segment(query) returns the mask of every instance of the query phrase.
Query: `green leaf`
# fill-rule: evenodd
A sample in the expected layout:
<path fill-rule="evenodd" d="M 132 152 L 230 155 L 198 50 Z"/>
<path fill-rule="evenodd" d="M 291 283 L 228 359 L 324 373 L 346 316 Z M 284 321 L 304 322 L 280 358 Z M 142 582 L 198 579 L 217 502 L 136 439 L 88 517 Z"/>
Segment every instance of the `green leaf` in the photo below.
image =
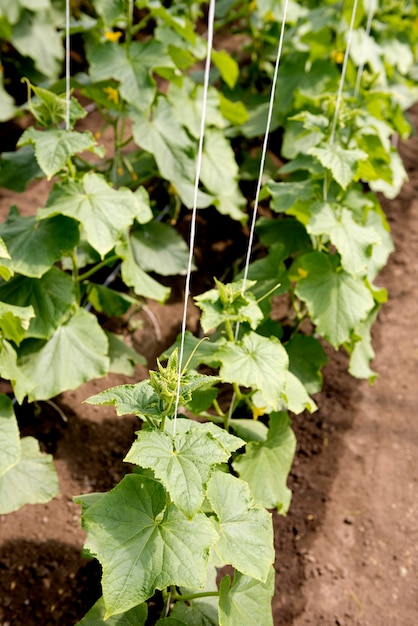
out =
<path fill-rule="evenodd" d="M 25 336 L 29 327 L 31 321 L 35 315 L 34 309 L 30 306 L 19 306 L 0 301 L 0 328 L 2 336 L 12 341 L 18 346 Z"/>
<path fill-rule="evenodd" d="M 14 270 L 12 261 L 10 255 L 4 242 L 0 236 L 0 278 L 4 280 L 4 281 L 8 281 L 14 274 Z"/>
<path fill-rule="evenodd" d="M 248 112 L 244 104 L 240 101 L 232 101 L 228 99 L 219 91 L 219 106 L 222 116 L 232 124 L 239 126 L 244 124 L 248 121 L 249 116 Z"/>
<path fill-rule="evenodd" d="M 167 94 L 168 99 L 172 105 L 175 118 L 179 124 L 186 127 L 193 137 L 197 140 L 200 136 L 201 116 L 203 96 L 203 86 L 197 84 L 188 77 L 184 77 L 181 86 L 170 84 Z M 215 126 L 219 128 L 225 128 L 227 124 L 220 112 L 219 107 L 219 95 L 217 90 L 213 87 L 209 87 L 207 95 L 206 112 L 206 122 L 207 126 Z"/>
<path fill-rule="evenodd" d="M 219 626 L 261 626 L 273 626 L 273 621 L 271 611 L 271 602 L 274 592 L 274 570 L 271 566 L 266 582 L 260 582 L 248 576 L 243 575 L 239 572 L 235 573 L 233 584 L 230 587 L 230 579 L 229 575 L 223 578 L 220 585 L 219 616 Z"/>
<path fill-rule="evenodd" d="M 29 57 L 34 60 L 36 69 L 44 75 L 51 79 L 57 78 L 62 69 L 62 61 L 64 56 L 64 52 L 61 35 L 58 31 L 55 24 L 51 18 L 51 13 L 46 11 L 40 11 L 36 13 L 23 12 L 18 21 L 13 27 L 12 36 L 10 41 L 15 49 L 24 57 Z"/>
<path fill-rule="evenodd" d="M 351 211 L 345 208 L 341 208 L 336 204 L 317 202 L 311 208 L 312 214 L 306 229 L 312 235 L 317 235 L 327 236 L 340 253 L 342 267 L 350 274 L 357 276 L 363 276 L 367 274 L 368 266 L 374 245 L 380 243 L 379 236 L 373 227 L 362 226 L 354 221 Z"/>
<path fill-rule="evenodd" d="M 8 396 L 4 394 L 0 394 L 0 477 L 4 474 L 20 460 L 20 446 L 19 431 L 16 418 L 14 412 L 12 403 Z"/>
<path fill-rule="evenodd" d="M 17 109 L 14 103 L 14 99 L 4 88 L 3 80 L 3 76 L 1 74 L 0 79 L 0 122 L 5 122 L 11 119 L 15 116 Z"/>
<path fill-rule="evenodd" d="M 2 378 L 11 382 L 15 396 L 18 402 L 21 403 L 28 392 L 34 388 L 35 384 L 28 378 L 17 364 L 17 354 L 15 350 L 9 342 L 4 339 L 0 341 L 0 375 Z"/>
<path fill-rule="evenodd" d="M 44 221 L 37 222 L 34 216 L 21 216 L 15 207 L 12 207 L 6 221 L 0 225 L 0 234 L 3 238 L 13 261 L 14 271 L 27 276 L 39 278 L 44 274 L 67 252 L 71 250 L 77 245 L 79 238 L 78 225 L 70 218 L 60 215 Z"/>
<path fill-rule="evenodd" d="M 379 309 L 378 305 L 361 324 L 356 329 L 354 338 L 350 345 L 345 346 L 350 355 L 349 372 L 354 377 L 362 379 L 368 379 L 371 384 L 377 379 L 377 373 L 370 368 L 370 363 L 375 357 L 375 353 L 372 344 L 371 329 L 376 320 Z"/>
<path fill-rule="evenodd" d="M 247 443 L 245 453 L 238 456 L 233 463 L 233 467 L 243 481 L 248 483 L 256 503 L 270 509 L 275 508 L 281 514 L 285 514 L 290 506 L 291 492 L 286 484 L 293 460 L 296 448 L 296 439 L 293 433 L 287 413 L 270 413 L 269 429 L 266 441 L 252 441 Z"/>
<path fill-rule="evenodd" d="M 268 433 L 268 429 L 266 425 L 260 421 L 252 419 L 239 419 L 233 418 L 231 422 L 231 428 L 243 439 L 247 442 L 250 441 L 266 441 Z"/>
<path fill-rule="evenodd" d="M 204 601 L 205 599 L 191 601 L 188 605 L 184 602 L 176 602 L 171 612 L 172 616 L 188 626 L 219 626 L 218 615 L 217 608 Z"/>
<path fill-rule="evenodd" d="M 177 433 L 173 436 L 157 430 L 151 432 L 139 431 L 137 440 L 132 446 L 124 460 L 152 470 L 165 487 L 174 503 L 190 520 L 201 506 L 205 496 L 205 487 L 215 465 L 219 463 L 226 463 L 230 455 L 224 448 L 209 432 L 194 429 L 184 433 Z"/>
<path fill-rule="evenodd" d="M 132 287 L 136 295 L 148 297 L 163 303 L 170 296 L 170 289 L 160 284 L 143 270 L 141 266 L 141 259 L 137 259 L 132 244 L 130 237 L 127 241 L 120 241 L 116 246 L 115 252 L 123 259 L 121 270 L 122 279 L 127 286 Z"/>
<path fill-rule="evenodd" d="M 186 331 L 184 344 L 183 363 L 189 363 L 189 369 L 192 370 L 197 369 L 200 364 L 205 364 L 211 367 L 217 367 L 219 362 L 215 355 L 220 346 L 224 343 L 224 339 L 214 342 L 208 340 L 202 341 L 193 335 L 190 331 Z M 181 335 L 178 335 L 174 344 L 164 351 L 160 357 L 161 359 L 165 359 L 169 357 L 175 349 L 180 347 Z"/>
<path fill-rule="evenodd" d="M 145 42 L 134 41 L 128 48 L 109 41 L 98 45 L 87 55 L 90 63 L 90 75 L 93 82 L 97 82 L 112 78 L 120 82 L 120 93 L 122 98 L 139 110 L 148 110 L 154 99 L 156 92 L 155 82 L 151 74 L 155 68 L 175 68 L 173 61 L 166 51 L 166 46 L 152 38 Z"/>
<path fill-rule="evenodd" d="M 285 406 L 290 411 L 295 414 L 300 414 L 306 409 L 311 413 L 317 410 L 317 407 L 315 403 L 309 396 L 303 384 L 292 372 L 288 371 L 286 378 L 286 383 L 284 392 Z"/>
<path fill-rule="evenodd" d="M 20 458 L 16 464 L 0 477 L 0 514 L 10 513 L 27 504 L 43 503 L 58 495 L 59 489 L 58 481 L 52 461 L 52 456 L 40 453 L 38 441 L 31 437 L 24 437 L 20 443 Z"/>
<path fill-rule="evenodd" d="M 146 603 L 142 603 L 126 612 L 109 618 L 105 620 L 105 607 L 103 597 L 101 597 L 88 612 L 83 619 L 76 624 L 76 626 L 145 626 L 146 621 L 148 614 L 148 607 Z"/>
<path fill-rule="evenodd" d="M 301 181 L 293 182 L 274 182 L 272 181 L 267 184 L 267 189 L 272 196 L 272 199 L 270 205 L 273 210 L 279 213 L 283 213 L 292 208 L 296 204 L 302 202 L 307 202 L 312 199 L 315 187 L 315 185 L 313 181 L 309 179 Z"/>
<path fill-rule="evenodd" d="M 121 235 L 132 224 L 134 220 L 142 211 L 138 199 L 133 192 L 126 188 L 114 189 L 105 181 L 104 177 L 94 173 L 87 173 L 80 182 L 68 181 L 54 185 L 47 202 L 46 207 L 38 210 L 38 219 L 42 220 L 60 214 L 70 217 L 81 223 L 85 231 L 88 243 L 103 257 L 113 248 Z"/>
<path fill-rule="evenodd" d="M 243 446 L 245 442 L 241 439 L 229 433 L 224 429 L 210 422 L 202 423 L 185 418 L 178 417 L 176 424 L 176 433 L 186 433 L 192 429 L 197 429 L 203 432 L 208 433 L 220 443 L 229 454 L 234 451 Z M 170 420 L 166 426 L 167 432 L 173 433 L 174 421 Z"/>
<path fill-rule="evenodd" d="M 349 340 L 351 334 L 362 320 L 363 321 L 374 306 L 373 298 L 369 290 L 363 282 L 352 277 L 339 266 L 339 259 L 337 255 L 329 256 L 319 252 L 313 252 L 301 257 L 302 272 L 306 275 L 298 283 L 296 287 L 296 295 L 306 303 L 313 322 L 316 326 L 316 330 L 336 348 L 345 342 Z"/>
<path fill-rule="evenodd" d="M 245 203 L 243 196 L 239 190 L 237 182 L 238 174 L 238 167 L 232 147 L 222 131 L 217 129 L 210 129 L 206 131 L 202 157 L 201 174 L 201 180 L 210 193 L 219 198 L 222 204 L 222 197 L 233 197 L 236 205 L 239 206 Z"/>
<path fill-rule="evenodd" d="M 130 308 L 133 304 L 137 303 L 137 300 L 128 295 L 105 286 L 94 283 L 88 283 L 87 292 L 88 301 L 93 305 L 95 311 L 106 314 L 111 317 L 122 317 Z"/>
<path fill-rule="evenodd" d="M 21 148 L 13 152 L 4 152 L 1 154 L 0 169 L 0 186 L 11 190 L 21 192 L 25 190 L 29 182 L 36 178 L 41 178 L 43 174 L 39 167 L 34 154 L 34 150 L 32 144 Z M 17 171 L 19 171 L 19 176 L 15 176 Z"/>
<path fill-rule="evenodd" d="M 211 55 L 212 60 L 214 64 L 218 69 L 224 82 L 227 84 L 230 89 L 233 89 L 238 79 L 239 75 L 239 66 L 237 62 L 224 50 L 212 50 Z"/>
<path fill-rule="evenodd" d="M 368 267 L 368 279 L 371 283 L 376 277 L 382 268 L 385 266 L 390 255 L 394 250 L 394 245 L 387 227 L 385 223 L 386 221 L 384 216 L 376 211 L 371 211 L 367 214 L 366 225 L 374 229 L 378 234 L 380 241 L 379 245 L 374 245 Z"/>
<path fill-rule="evenodd" d="M 29 144 L 33 144 L 36 158 L 39 165 L 49 180 L 61 170 L 65 168 L 70 157 L 87 150 L 103 156 L 102 151 L 97 145 L 95 138 L 89 131 L 80 132 L 60 129 L 56 130 L 51 129 L 43 131 L 37 130 L 32 126 L 25 130 L 18 142 L 17 146 L 23 146 Z"/>
<path fill-rule="evenodd" d="M 136 258 L 140 260 L 141 267 L 146 271 L 152 271 L 164 276 L 179 274 L 185 274 L 187 270 L 189 251 L 188 247 L 183 239 L 171 225 L 159 222 L 153 221 L 132 232 L 130 239 L 133 251 Z"/>
<path fill-rule="evenodd" d="M 70 276 L 66 274 L 56 267 L 52 267 L 49 271 L 44 274 L 40 279 L 17 276 L 6 284 L 0 285 L 0 300 L 22 307 L 32 307 L 35 314 L 30 321 L 29 327 L 24 336 L 45 339 L 49 339 L 55 329 L 66 321 L 76 303 L 74 289 L 74 284 Z"/>
<path fill-rule="evenodd" d="M 194 146 L 182 125 L 177 120 L 172 106 L 166 97 L 160 96 L 153 107 L 152 117 L 146 112 L 132 111 L 133 133 L 135 142 L 154 156 L 160 173 L 162 177 L 175 183 L 187 181 L 193 185 L 195 173 Z"/>
<path fill-rule="evenodd" d="M 58 327 L 52 336 L 47 342 L 28 338 L 22 345 L 19 360 L 19 365 L 26 376 L 37 385 L 34 391 L 27 390 L 29 401 L 49 399 L 66 390 L 75 389 L 88 380 L 103 376 L 107 373 L 109 365 L 108 352 L 108 343 L 105 333 L 100 327 L 95 317 L 83 309 L 79 309 L 66 323 Z"/>
<path fill-rule="evenodd" d="M 322 377 L 321 368 L 327 363 L 327 358 L 319 340 L 312 336 L 307 336 L 297 332 L 289 341 L 285 346 L 287 352 L 289 357 L 289 371 L 293 373 L 302 383 L 310 395 L 319 392 L 322 387 Z"/>
<path fill-rule="evenodd" d="M 267 578 L 274 559 L 273 530 L 271 515 L 261 506 L 255 505 L 247 483 L 223 472 L 215 471 L 208 484 L 207 491 L 207 497 L 217 517 L 211 519 L 220 539 L 215 545 L 214 550 L 223 563 L 230 564 L 241 572 L 264 582 Z"/>
<path fill-rule="evenodd" d="M 113 387 L 92 396 L 84 401 L 90 404 L 102 406 L 107 405 L 114 406 L 116 410 L 117 415 L 122 415 L 135 414 L 142 418 L 148 417 L 159 420 L 161 419 L 161 413 L 160 402 L 158 397 L 148 380 L 143 380 L 138 383 L 130 385 L 129 384 Z"/>
<path fill-rule="evenodd" d="M 322 148 L 318 147 L 313 147 L 308 150 L 308 154 L 314 155 L 324 167 L 330 170 L 334 178 L 343 189 L 346 189 L 349 184 L 356 176 L 358 162 L 368 158 L 367 153 L 359 149 L 345 149 L 339 144 L 333 144 Z"/>
<path fill-rule="evenodd" d="M 143 365 L 147 364 L 146 359 L 133 348 L 126 343 L 120 336 L 111 332 L 105 331 L 108 341 L 109 346 L 108 350 L 108 354 L 110 362 L 109 367 L 109 372 L 114 373 L 123 374 L 127 376 L 133 376 L 135 372 L 135 366 L 138 364 Z"/>
<path fill-rule="evenodd" d="M 31 84 L 25 79 L 29 89 L 35 93 L 36 99 L 29 101 L 28 108 L 34 116 L 38 123 L 45 127 L 57 126 L 66 122 L 67 116 L 67 106 L 66 93 L 59 95 L 47 89 L 37 86 Z M 70 128 L 72 129 L 76 121 L 85 117 L 88 113 L 75 98 L 70 98 L 69 116 Z"/>
<path fill-rule="evenodd" d="M 259 390 L 267 404 L 274 409 L 278 408 L 282 394 L 285 388 L 288 362 L 287 354 L 279 340 L 274 337 L 268 338 L 263 337 L 251 331 L 243 337 L 241 341 L 235 343 L 229 342 L 220 348 L 216 354 L 221 363 L 220 376 L 224 381 Z"/>
<path fill-rule="evenodd" d="M 244 284 L 242 280 L 231 283 L 224 284 L 215 279 L 217 289 L 213 289 L 195 297 L 194 299 L 197 305 L 202 311 L 202 316 L 200 322 L 205 333 L 214 328 L 216 328 L 224 323 L 246 322 L 250 324 L 251 328 L 256 329 L 263 318 L 262 312 L 256 301 L 254 295 L 248 290 L 255 285 L 255 281 L 248 281 L 246 285 L 246 290 L 243 294 L 243 286 Z"/>
<path fill-rule="evenodd" d="M 204 587 L 210 546 L 216 541 L 216 534 L 206 516 L 198 513 L 191 521 L 172 504 L 167 504 L 167 495 L 160 483 L 142 476 L 133 474 L 125 476 L 117 486 L 94 503 L 83 514 L 83 524 L 88 534 L 86 548 L 98 558 L 103 568 L 102 588 L 106 608 L 105 619 L 115 614 L 127 611 L 152 596 L 156 589 L 162 589 L 172 584 L 200 589 Z M 83 503 L 83 495 L 77 499 Z"/>

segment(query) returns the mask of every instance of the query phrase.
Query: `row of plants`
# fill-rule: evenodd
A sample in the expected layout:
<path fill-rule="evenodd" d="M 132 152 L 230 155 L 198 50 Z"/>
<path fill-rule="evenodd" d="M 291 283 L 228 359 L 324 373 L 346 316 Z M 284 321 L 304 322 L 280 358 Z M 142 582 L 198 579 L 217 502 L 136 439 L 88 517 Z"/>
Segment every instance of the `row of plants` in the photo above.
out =
<path fill-rule="evenodd" d="M 325 342 L 348 353 L 351 375 L 373 381 L 371 329 L 387 293 L 374 283 L 394 246 L 376 192 L 394 198 L 407 177 L 392 137 L 406 138 L 411 130 L 405 111 L 418 97 L 418 9 L 413 2 L 359 2 L 346 64 L 344 58 L 354 2 L 313 1 L 289 4 L 261 200 L 263 211 L 255 226 L 259 244 L 246 281 L 240 268 L 195 297 L 205 341 L 186 332 L 183 362 L 179 363 L 179 340 L 163 354 L 147 380 L 108 389 L 87 401 L 99 405 L 114 405 L 118 415 L 137 414 L 141 427 L 126 459 L 132 470 L 110 493 L 77 496 L 87 534 L 86 552 L 103 564 L 103 597 L 79 624 L 146 624 L 150 598 L 161 614 L 157 624 L 272 624 L 270 605 L 274 589 L 272 508 L 285 515 L 292 495 L 286 484 L 296 446 L 289 415 L 317 409 L 312 395 L 321 390 Z M 206 3 L 110 0 L 74 3 L 71 30 L 74 44 L 86 57 L 85 66 L 73 76 L 69 129 L 63 80 L 46 85 L 36 72 L 26 73 L 27 103 L 33 122 L 19 138 L 18 150 L 1 155 L 0 184 L 23 193 L 32 180 L 43 176 L 52 181 L 48 199 L 33 217 L 24 217 L 15 206 L 0 228 L 0 375 L 11 383 L 17 403 L 48 400 L 110 371 L 131 375 L 142 358 L 118 336 L 102 329 L 103 318 L 125 316 L 149 298 L 165 303 L 170 291 L 158 278 L 187 272 L 188 247 L 173 225 L 193 206 L 193 187 L 203 88 L 201 63 L 205 56 Z M 244 227 L 253 201 L 284 4 L 269 0 L 247 3 L 225 0 L 216 3 L 215 38 L 198 203 L 199 212 L 211 207 Z M 20 438 L 11 400 L 3 394 L 0 418 L 0 513 L 55 496 L 58 486 L 51 459 L 40 453 L 36 440 Z M 9 54 L 26 54 L 16 45 L 15 26 L 28 20 L 38 29 L 46 14 L 55 16 L 54 28 L 62 26 L 63 2 L 22 2 L 4 13 L 0 26 Z M 103 116 L 103 127 L 113 129 L 113 149 L 107 155 L 92 132 L 77 130 L 77 122 L 87 115 L 79 100 L 87 97 Z M 341 100 L 338 95 L 343 62 L 347 71 Z M 11 100 L 0 93 L 4 120 Z M 121 277 L 117 289 L 109 285 L 116 273 Z M 218 580 L 225 564 L 234 570 Z M 374 8 L 370 34 L 365 26 Z M 279 305 L 287 314 L 278 318 Z"/>

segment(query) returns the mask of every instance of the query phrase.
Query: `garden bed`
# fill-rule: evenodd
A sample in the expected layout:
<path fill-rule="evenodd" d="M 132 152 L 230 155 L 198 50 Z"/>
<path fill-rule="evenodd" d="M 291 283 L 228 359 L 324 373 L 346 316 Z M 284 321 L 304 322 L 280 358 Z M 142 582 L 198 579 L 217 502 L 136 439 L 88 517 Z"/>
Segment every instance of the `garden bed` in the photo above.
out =
<path fill-rule="evenodd" d="M 373 387 L 349 377 L 345 355 L 328 350 L 329 362 L 324 371 L 324 389 L 315 399 L 320 409 L 312 415 L 302 414 L 293 420 L 298 447 L 289 482 L 294 496 L 287 517 L 275 516 L 276 542 L 276 592 L 274 600 L 274 625 L 301 626 L 309 624 L 378 626 L 414 624 L 417 612 L 416 579 L 418 571 L 417 528 L 417 506 L 413 496 L 417 481 L 418 427 L 416 422 L 418 350 L 416 319 L 418 311 L 417 259 L 418 227 L 418 139 L 414 137 L 400 149 L 410 178 L 397 200 L 383 201 L 397 248 L 377 282 L 388 289 L 389 298 L 374 329 L 375 365 L 379 378 Z M 133 440 L 139 421 L 132 417 L 116 417 L 112 407 L 98 407 L 82 404 L 82 400 L 112 385 L 135 381 L 146 375 L 146 368 L 138 366 L 135 377 L 110 376 L 87 383 L 75 391 L 66 392 L 55 400 L 65 418 L 47 403 L 22 406 L 18 413 L 22 435 L 32 434 L 40 440 L 43 450 L 53 453 L 62 495 L 47 504 L 28 506 L 0 519 L 0 625 L 73 626 L 100 595 L 100 569 L 96 562 L 83 559 L 80 553 L 85 536 L 79 521 L 80 508 L 71 502 L 73 495 L 111 489 L 126 472 L 122 460 Z M 182 308 L 182 280 L 176 279 L 171 300 L 163 307 L 150 303 L 163 337 L 158 340 L 150 317 L 142 315 L 143 326 L 133 336 L 133 341 L 152 367 L 155 357 L 171 344 L 178 331 Z M 199 224 L 198 239 L 207 246 L 202 257 L 212 259 L 205 269 L 206 276 L 219 275 L 215 266 L 220 260 L 228 267 L 228 252 L 240 227 L 214 213 L 214 221 Z M 27 207 L 9 192 L 1 198 L 1 221 L 5 220 L 9 207 L 15 201 L 25 213 L 35 212 L 46 192 L 43 183 L 32 186 Z M 417 128 L 418 108 L 412 114 Z"/>

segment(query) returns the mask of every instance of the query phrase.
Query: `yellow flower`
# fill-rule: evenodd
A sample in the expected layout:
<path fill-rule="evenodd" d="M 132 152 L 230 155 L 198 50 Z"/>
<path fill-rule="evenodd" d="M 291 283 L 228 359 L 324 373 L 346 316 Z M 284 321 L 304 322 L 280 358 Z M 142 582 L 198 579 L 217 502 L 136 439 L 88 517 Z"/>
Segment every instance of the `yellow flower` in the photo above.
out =
<path fill-rule="evenodd" d="M 254 405 L 252 405 L 252 410 L 253 418 L 254 420 L 258 420 L 258 418 L 264 415 L 267 407 L 257 407 Z"/>
<path fill-rule="evenodd" d="M 113 87 L 109 86 L 104 88 L 103 87 L 103 92 L 107 94 L 109 100 L 115 103 L 116 104 L 118 104 L 119 100 L 119 94 L 118 89 L 117 89 Z"/>
<path fill-rule="evenodd" d="M 122 32 L 120 31 L 105 31 L 104 34 L 105 38 L 110 41 L 113 42 L 118 42 L 118 41 L 122 35 Z"/>
<path fill-rule="evenodd" d="M 308 274 L 308 272 L 304 269 L 300 267 L 297 270 L 300 277 L 302 278 L 306 278 Z"/>
<path fill-rule="evenodd" d="M 342 51 L 337 50 L 333 50 L 331 53 L 331 59 L 337 63 L 338 64 L 342 64 L 344 59 L 344 55 Z"/>

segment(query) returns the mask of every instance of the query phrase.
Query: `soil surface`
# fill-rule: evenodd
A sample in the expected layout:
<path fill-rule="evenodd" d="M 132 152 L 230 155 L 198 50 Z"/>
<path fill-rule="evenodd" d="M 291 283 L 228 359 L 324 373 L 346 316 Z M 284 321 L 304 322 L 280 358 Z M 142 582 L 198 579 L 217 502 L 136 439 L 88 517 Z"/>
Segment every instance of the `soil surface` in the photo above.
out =
<path fill-rule="evenodd" d="M 348 376 L 346 355 L 328 350 L 329 362 L 324 371 L 324 389 L 315 399 L 320 409 L 313 415 L 304 414 L 293 419 L 298 448 L 289 483 L 295 495 L 287 517 L 274 516 L 276 535 L 276 592 L 273 603 L 275 626 L 413 626 L 418 623 L 418 515 L 417 492 L 418 470 L 418 340 L 416 319 L 418 312 L 418 137 L 414 137 L 400 148 L 410 177 L 398 199 L 383 202 L 397 248 L 378 282 L 389 291 L 389 302 L 384 307 L 374 329 L 375 369 L 380 376 L 373 386 Z M 0 626 L 74 626 L 100 595 L 100 566 L 80 556 L 85 536 L 79 523 L 79 507 L 72 503 L 73 495 L 111 489 L 126 472 L 122 460 L 132 442 L 139 422 L 133 417 L 116 418 L 113 408 L 84 405 L 82 401 L 100 390 L 125 382 L 134 382 L 146 375 L 146 368 L 139 366 L 133 378 L 113 375 L 88 383 L 53 400 L 64 414 L 64 420 L 49 403 L 22 407 L 17 411 L 23 435 L 36 435 L 44 450 L 54 454 L 62 494 L 48 504 L 27 506 L 15 513 L 0 517 Z M 172 342 L 180 327 L 182 281 L 175 283 L 172 300 L 164 307 L 148 303 L 157 323 L 145 312 L 140 315 L 143 326 L 130 337 L 135 347 L 147 357 L 151 368 L 157 355 Z M 12 203 L 29 214 L 42 204 L 48 191 L 45 183 L 36 183 L 22 196 L 6 192 L 0 195 L 0 219 L 4 220 Z M 213 263 L 210 276 L 228 266 L 228 253 L 237 243 L 226 223 L 210 241 Z M 209 230 L 200 233 L 200 248 L 209 244 Z M 418 106 L 410 114 L 418 129 Z M 190 325 L 195 325 L 196 313 L 190 308 Z"/>

